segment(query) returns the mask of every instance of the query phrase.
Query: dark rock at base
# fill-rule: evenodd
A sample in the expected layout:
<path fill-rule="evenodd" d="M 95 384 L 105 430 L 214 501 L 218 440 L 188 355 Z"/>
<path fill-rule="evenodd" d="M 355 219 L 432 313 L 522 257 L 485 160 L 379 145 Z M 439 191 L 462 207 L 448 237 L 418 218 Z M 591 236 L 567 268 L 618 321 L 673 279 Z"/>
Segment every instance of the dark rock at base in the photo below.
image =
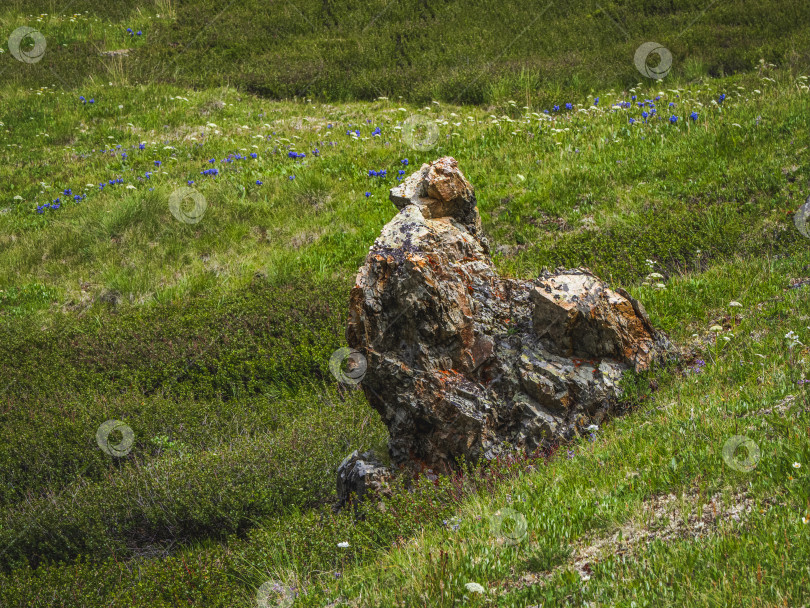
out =
<path fill-rule="evenodd" d="M 368 451 L 361 454 L 356 449 L 339 464 L 337 472 L 337 489 L 338 501 L 333 510 L 337 511 L 350 502 L 353 494 L 358 501 L 362 501 L 368 493 L 390 496 L 391 490 L 389 485 L 392 475 L 390 470 L 385 467 L 375 457 L 373 451 Z"/>

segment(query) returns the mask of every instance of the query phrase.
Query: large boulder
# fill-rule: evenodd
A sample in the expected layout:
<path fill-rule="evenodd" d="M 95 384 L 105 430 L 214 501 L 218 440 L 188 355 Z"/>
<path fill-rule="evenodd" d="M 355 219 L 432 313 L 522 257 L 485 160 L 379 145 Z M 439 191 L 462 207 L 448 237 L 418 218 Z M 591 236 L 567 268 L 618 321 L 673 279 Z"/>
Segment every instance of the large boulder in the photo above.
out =
<path fill-rule="evenodd" d="M 666 336 L 652 327 L 643 306 L 622 289 L 611 290 L 586 268 L 558 269 L 531 280 L 503 278 L 496 274 L 482 230 L 474 190 L 451 157 L 444 157 L 422 167 L 390 192 L 391 201 L 400 209 L 373 244 L 351 290 L 347 343 L 365 357 L 366 368 L 360 384 L 371 406 L 379 413 L 390 431 L 389 452 L 393 466 L 419 472 L 429 468 L 442 474 L 455 468 L 455 459 L 463 455 L 468 462 L 497 455 L 506 443 L 530 451 L 552 440 L 573 437 L 586 426 L 612 413 L 620 393 L 617 383 L 626 369 L 643 370 L 672 350 Z"/>

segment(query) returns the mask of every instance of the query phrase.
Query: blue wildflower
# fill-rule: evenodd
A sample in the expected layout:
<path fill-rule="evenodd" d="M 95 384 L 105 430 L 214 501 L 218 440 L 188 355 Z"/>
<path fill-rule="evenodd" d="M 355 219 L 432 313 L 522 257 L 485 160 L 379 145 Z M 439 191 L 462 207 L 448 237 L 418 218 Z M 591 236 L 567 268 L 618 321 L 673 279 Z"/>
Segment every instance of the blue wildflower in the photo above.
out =
<path fill-rule="evenodd" d="M 365 195 L 367 198 L 371 196 L 371 193 L 369 192 L 365 192 Z"/>
<path fill-rule="evenodd" d="M 598 105 L 599 101 L 599 99 L 597 96 L 594 101 L 594 104 L 595 106 Z"/>
<path fill-rule="evenodd" d="M 635 121 L 636 120 L 631 117 L 630 119 L 629 117 L 629 122 L 630 124 L 634 124 Z"/>
<path fill-rule="evenodd" d="M 157 160 L 155 161 L 154 162 L 155 166 L 157 166 L 157 167 L 161 166 L 161 161 Z"/>
<path fill-rule="evenodd" d="M 573 106 L 572 107 L 572 102 L 571 104 L 570 102 L 565 104 L 565 108 L 568 110 L 571 110 Z"/>
<path fill-rule="evenodd" d="M 560 109 L 559 105 L 554 105 L 553 107 L 553 111 L 556 112 L 558 112 Z"/>
<path fill-rule="evenodd" d="M 378 173 L 374 170 L 369 170 L 368 176 L 376 176 L 377 174 Z"/>
<path fill-rule="evenodd" d="M 722 103 L 726 97 L 726 96 L 723 92 L 718 99 L 718 103 Z"/>
<path fill-rule="evenodd" d="M 690 118 L 694 121 L 696 121 L 698 117 L 698 113 L 697 112 L 693 112 L 690 114 Z"/>
<path fill-rule="evenodd" d="M 252 159 L 256 159 L 257 157 L 257 153 L 251 153 L 250 156 Z"/>
<path fill-rule="evenodd" d="M 194 184 L 194 181 L 192 180 L 187 180 L 187 185 L 190 186 Z"/>
<path fill-rule="evenodd" d="M 290 180 L 294 180 L 295 179 L 295 175 L 290 175 L 289 178 Z"/>
<path fill-rule="evenodd" d="M 372 136 L 379 136 L 381 132 L 381 131 L 380 127 L 378 127 L 372 132 Z"/>
<path fill-rule="evenodd" d="M 674 124 L 677 122 L 678 118 L 677 116 L 673 115 L 669 118 L 670 123 Z"/>
<path fill-rule="evenodd" d="M 256 180 L 256 185 L 260 186 L 264 184 L 263 183 L 261 180 Z"/>
<path fill-rule="evenodd" d="M 408 164 L 408 160 L 407 158 L 402 160 L 401 159 L 401 163 L 407 166 Z"/>

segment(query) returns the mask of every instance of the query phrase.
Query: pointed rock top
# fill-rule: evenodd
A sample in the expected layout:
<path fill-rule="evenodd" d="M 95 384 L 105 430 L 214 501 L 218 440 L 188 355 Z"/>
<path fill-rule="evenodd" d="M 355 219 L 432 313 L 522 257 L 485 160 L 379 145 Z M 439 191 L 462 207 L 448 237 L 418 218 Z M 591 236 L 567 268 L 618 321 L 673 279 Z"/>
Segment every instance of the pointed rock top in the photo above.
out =
<path fill-rule="evenodd" d="M 483 234 L 473 187 L 458 168 L 458 162 L 453 157 L 442 157 L 430 163 L 423 164 L 420 169 L 409 176 L 399 185 L 390 190 L 390 199 L 401 211 L 410 205 L 416 206 L 425 219 L 451 218 L 460 224 L 481 243 L 488 254 L 488 243 Z"/>
<path fill-rule="evenodd" d="M 419 170 L 409 176 L 398 186 L 391 189 L 390 200 L 400 209 L 412 204 L 417 205 L 426 219 L 435 219 L 445 217 L 452 217 L 461 221 L 469 214 L 470 208 L 476 205 L 473 188 L 458 168 L 458 163 L 453 157 L 442 157 L 431 163 L 424 163 Z"/>

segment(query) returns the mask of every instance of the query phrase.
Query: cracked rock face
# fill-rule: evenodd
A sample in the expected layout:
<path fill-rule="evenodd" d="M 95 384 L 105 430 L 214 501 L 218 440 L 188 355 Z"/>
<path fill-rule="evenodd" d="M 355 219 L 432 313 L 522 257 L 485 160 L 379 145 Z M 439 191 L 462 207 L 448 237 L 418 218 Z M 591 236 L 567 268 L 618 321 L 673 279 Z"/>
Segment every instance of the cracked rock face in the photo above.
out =
<path fill-rule="evenodd" d="M 424 165 L 391 191 L 390 198 L 401 211 L 382 230 L 359 272 L 351 292 L 347 343 L 366 357 L 367 367 L 360 386 L 389 429 L 389 452 L 393 465 L 419 473 L 426 468 L 445 473 L 455 468 L 455 459 L 463 455 L 468 462 L 496 456 L 504 442 L 531 451 L 549 441 L 571 437 L 611 413 L 620 394 L 617 384 L 623 371 L 632 368 L 640 372 L 672 350 L 666 336 L 652 327 L 643 307 L 622 289 L 611 290 L 586 268 L 546 272 L 535 280 L 503 279 L 496 274 L 482 230 L 473 189 L 453 158 L 445 157 Z"/>

